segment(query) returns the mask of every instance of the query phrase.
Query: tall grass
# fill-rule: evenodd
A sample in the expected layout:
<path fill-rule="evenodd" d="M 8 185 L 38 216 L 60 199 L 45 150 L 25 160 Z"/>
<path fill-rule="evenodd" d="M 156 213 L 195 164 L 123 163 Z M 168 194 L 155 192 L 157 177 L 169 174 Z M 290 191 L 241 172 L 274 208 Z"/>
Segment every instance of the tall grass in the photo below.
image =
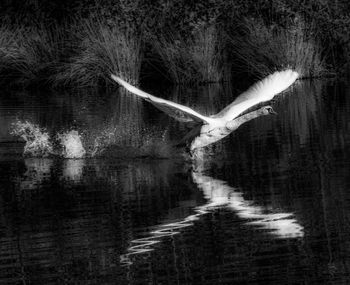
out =
<path fill-rule="evenodd" d="M 122 31 L 115 25 L 107 25 L 94 18 L 90 18 L 85 20 L 81 20 L 79 27 L 75 29 L 76 37 L 78 41 L 75 53 L 63 67 L 56 77 L 57 81 L 66 85 L 76 85 L 80 87 L 89 87 L 110 81 L 110 74 L 113 73 L 120 75 L 126 80 L 134 84 L 138 84 L 142 58 L 141 37 L 136 35 L 132 30 L 126 30 Z"/>
<path fill-rule="evenodd" d="M 0 72 L 3 73 L 6 68 L 10 65 L 12 58 L 15 58 L 17 53 L 16 42 L 18 37 L 19 31 L 18 29 L 11 29 L 10 26 L 6 25 L 2 25 L 1 27 L 0 25 Z"/>
<path fill-rule="evenodd" d="M 231 40 L 233 48 L 232 52 L 237 61 L 233 68 L 236 71 L 241 71 L 261 77 L 265 76 L 277 69 L 289 67 L 296 70 L 300 73 L 300 77 L 318 77 L 324 75 L 330 71 L 326 68 L 324 53 L 325 52 L 315 38 L 315 27 L 313 25 L 307 26 L 300 20 L 284 27 L 275 25 L 267 25 L 261 20 L 250 18 L 243 23 L 245 32 L 240 36 L 236 36 Z"/>
<path fill-rule="evenodd" d="M 62 54 L 62 49 L 64 38 L 63 34 L 59 28 L 55 25 L 48 27 L 42 25 L 38 27 L 25 27 L 21 25 L 10 26 L 5 24 L 0 27 L 0 73 L 3 80 L 9 80 L 26 85 L 35 82 L 49 81 L 49 75 L 53 73 Z"/>
<path fill-rule="evenodd" d="M 194 38 L 190 47 L 190 55 L 194 65 L 195 69 L 198 73 L 200 77 L 199 81 L 204 82 L 219 82 L 230 78 L 227 76 L 229 69 L 227 65 L 227 61 L 225 55 L 225 42 L 224 38 L 219 35 L 217 30 L 215 26 L 212 26 L 205 29 L 202 29 L 195 33 Z"/>
<path fill-rule="evenodd" d="M 116 22 L 111 21 L 111 15 L 105 19 L 99 13 L 95 12 L 85 18 L 79 17 L 67 20 L 59 25 L 55 24 L 46 25 L 42 24 L 30 27 L 14 23 L 10 25 L 0 20 L 0 82 L 29 84 L 77 87 L 81 88 L 99 86 L 111 82 L 110 74 L 115 73 L 133 84 L 138 84 L 143 58 L 143 44 L 144 40 L 135 24 Z M 325 52 L 317 40 L 315 25 L 308 26 L 300 19 L 285 25 L 280 18 L 262 21 L 263 15 L 244 20 L 238 33 L 232 34 L 231 46 L 228 50 L 227 37 L 212 23 L 194 25 L 189 25 L 188 30 L 176 32 L 168 28 L 160 19 L 157 32 L 149 28 L 147 39 L 150 49 L 146 51 L 156 55 L 160 62 L 156 67 L 162 66 L 169 79 L 177 84 L 192 83 L 203 83 L 229 81 L 232 71 L 262 77 L 278 69 L 288 67 L 295 69 L 304 77 L 316 77 L 326 75 L 329 71 L 325 63 Z M 227 56 L 229 49 L 231 58 Z M 119 13 L 125 13 L 124 8 Z"/>
<path fill-rule="evenodd" d="M 177 83 L 200 82 L 217 82 L 225 80 L 227 75 L 225 67 L 224 47 L 225 43 L 221 37 L 219 37 L 215 25 L 197 30 L 190 38 L 186 38 L 178 34 L 168 31 L 163 32 L 158 38 L 158 40 L 153 44 L 157 52 L 167 70 L 171 80 Z"/>

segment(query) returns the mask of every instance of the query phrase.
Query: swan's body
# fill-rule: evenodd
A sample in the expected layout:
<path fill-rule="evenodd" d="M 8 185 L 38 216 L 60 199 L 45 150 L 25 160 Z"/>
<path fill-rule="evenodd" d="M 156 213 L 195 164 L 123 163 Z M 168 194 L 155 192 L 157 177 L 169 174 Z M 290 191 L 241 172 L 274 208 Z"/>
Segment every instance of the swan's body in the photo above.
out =
<path fill-rule="evenodd" d="M 156 97 L 141 90 L 131 85 L 115 75 L 111 75 L 112 79 L 119 83 L 129 91 L 149 102 L 159 109 L 178 120 L 184 122 L 196 122 L 202 125 L 193 130 L 184 138 L 189 139 L 195 137 L 190 146 L 191 151 L 213 143 L 228 135 L 244 123 L 259 116 L 274 113 L 271 107 L 267 106 L 253 112 L 237 117 L 243 112 L 259 103 L 271 100 L 274 96 L 283 91 L 295 82 L 298 76 L 297 72 L 290 70 L 284 70 L 286 71 L 276 72 L 270 75 L 253 85 L 246 91 L 240 95 L 230 104 L 217 114 L 210 116 L 205 116 L 188 107 L 160 98 Z"/>
<path fill-rule="evenodd" d="M 271 106 L 265 106 L 255 111 L 248 113 L 228 122 L 225 122 L 225 125 L 221 126 L 218 126 L 214 128 L 210 125 L 203 125 L 200 130 L 197 136 L 195 136 L 193 141 L 191 142 L 190 149 L 192 151 L 199 148 L 204 147 L 222 139 L 237 129 L 242 124 L 258 117 L 271 114 L 277 114 L 272 108 Z"/>

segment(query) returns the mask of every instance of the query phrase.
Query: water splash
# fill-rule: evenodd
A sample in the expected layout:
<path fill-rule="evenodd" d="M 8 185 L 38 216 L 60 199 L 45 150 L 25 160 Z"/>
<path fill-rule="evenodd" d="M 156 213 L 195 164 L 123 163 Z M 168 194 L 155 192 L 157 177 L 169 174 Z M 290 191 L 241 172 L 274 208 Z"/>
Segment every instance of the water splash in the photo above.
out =
<path fill-rule="evenodd" d="M 93 146 L 90 151 L 89 151 L 92 157 L 100 156 L 104 157 L 104 156 L 120 158 L 133 158 L 144 157 L 161 159 L 162 158 L 175 158 L 180 155 L 178 151 L 171 146 L 172 145 L 169 139 L 167 130 L 161 132 L 155 128 L 145 128 L 134 136 L 139 136 L 139 139 L 132 141 L 125 141 L 125 136 L 129 136 L 131 134 L 125 135 L 125 129 L 120 126 L 114 126 L 112 127 L 106 128 L 98 135 L 94 139 Z"/>
<path fill-rule="evenodd" d="M 62 148 L 62 152 L 61 155 L 66 158 L 81 158 L 85 156 L 86 152 L 83 146 L 80 135 L 79 135 L 78 131 L 74 130 L 70 130 L 72 131 L 65 132 L 57 135 L 57 138 Z"/>
<path fill-rule="evenodd" d="M 11 135 L 18 136 L 25 140 L 25 144 L 23 154 L 29 157 L 46 157 L 54 155 L 60 156 L 66 158 L 82 158 L 86 154 L 79 132 L 75 130 L 59 133 L 55 136 L 51 137 L 48 131 L 36 124 L 26 121 L 25 122 L 18 120 L 11 125 Z"/>
<path fill-rule="evenodd" d="M 24 147 L 24 155 L 34 157 L 47 157 L 53 153 L 53 146 L 50 140 L 50 136 L 46 129 L 34 124 L 27 121 L 23 122 L 18 120 L 12 124 L 11 129 L 10 135 L 18 136 L 25 140 L 26 143 Z"/>
<path fill-rule="evenodd" d="M 167 130 L 162 132 L 155 128 L 144 128 L 137 136 L 140 138 L 132 142 L 125 140 L 132 135 L 132 129 L 126 130 L 120 126 L 107 127 L 97 135 L 86 132 L 82 135 L 76 130 L 61 132 L 51 136 L 47 130 L 34 123 L 27 121 L 23 122 L 18 119 L 12 126 L 11 134 L 23 138 L 25 142 L 24 151 L 24 155 L 30 157 L 41 157 L 56 156 L 74 159 L 86 157 L 102 157 L 125 158 L 137 158 L 144 157 L 161 159 L 162 158 L 181 158 L 183 154 L 177 149 L 173 148 L 168 136 Z"/>

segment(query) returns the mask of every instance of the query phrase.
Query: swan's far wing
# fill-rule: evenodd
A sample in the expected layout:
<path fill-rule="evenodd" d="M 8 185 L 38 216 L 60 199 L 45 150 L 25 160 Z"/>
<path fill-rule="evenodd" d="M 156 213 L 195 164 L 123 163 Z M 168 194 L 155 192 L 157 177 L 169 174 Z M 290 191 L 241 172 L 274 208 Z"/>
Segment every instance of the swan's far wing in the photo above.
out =
<path fill-rule="evenodd" d="M 240 114 L 249 108 L 259 103 L 271 100 L 274 96 L 283 91 L 293 84 L 298 77 L 298 73 L 292 70 L 286 70 L 284 71 L 276 72 L 270 75 L 258 82 L 253 85 L 247 90 L 236 98 L 233 102 L 213 117 L 223 117 L 228 120 L 232 120 Z"/>
<path fill-rule="evenodd" d="M 190 108 L 177 103 L 154 96 L 139 89 L 131 85 L 125 81 L 118 77 L 112 74 L 111 76 L 113 80 L 114 80 L 124 87 L 130 92 L 138 96 L 143 98 L 147 101 L 151 103 L 156 107 L 166 113 L 170 116 L 182 122 L 189 122 L 194 121 L 202 123 L 208 123 L 208 118 L 202 115 Z"/>

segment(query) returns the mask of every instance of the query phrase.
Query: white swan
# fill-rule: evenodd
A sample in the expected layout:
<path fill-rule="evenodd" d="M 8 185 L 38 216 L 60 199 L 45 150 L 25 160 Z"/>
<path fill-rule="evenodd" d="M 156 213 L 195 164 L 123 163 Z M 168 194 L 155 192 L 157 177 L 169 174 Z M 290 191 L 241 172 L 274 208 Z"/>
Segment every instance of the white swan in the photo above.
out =
<path fill-rule="evenodd" d="M 189 133 L 182 141 L 194 138 L 190 146 L 191 151 L 213 143 L 221 139 L 229 134 L 236 129 L 242 124 L 261 115 L 276 114 L 273 110 L 271 106 L 265 106 L 256 111 L 237 117 L 243 112 L 259 103 L 271 100 L 274 96 L 283 91 L 293 84 L 298 77 L 298 73 L 292 70 L 286 70 L 284 71 L 276 72 L 270 75 L 253 85 L 246 91 L 240 95 L 230 104 L 217 114 L 210 116 L 205 116 L 186 106 L 151 95 L 131 85 L 120 78 L 112 74 L 112 79 L 119 83 L 132 93 L 143 98 L 172 117 L 183 122 L 196 122 L 200 124 Z"/>

